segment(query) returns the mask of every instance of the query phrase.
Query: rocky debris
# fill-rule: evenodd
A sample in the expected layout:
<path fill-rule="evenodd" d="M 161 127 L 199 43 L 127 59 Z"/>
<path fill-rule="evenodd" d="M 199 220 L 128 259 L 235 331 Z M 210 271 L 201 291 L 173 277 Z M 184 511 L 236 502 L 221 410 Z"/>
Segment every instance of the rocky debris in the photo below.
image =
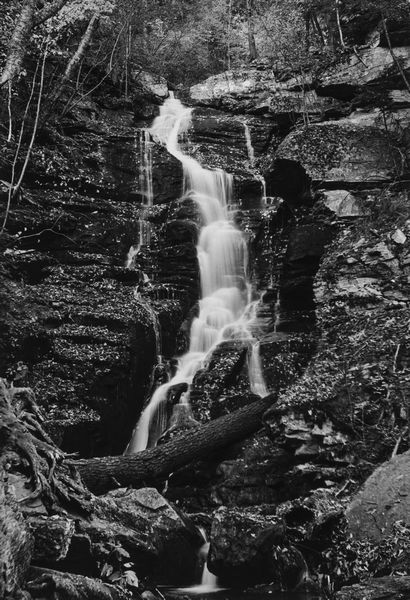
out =
<path fill-rule="evenodd" d="M 368 579 L 362 583 L 342 588 L 336 595 L 337 600 L 408 600 L 410 592 L 410 577 L 406 576 L 400 577 L 384 577 Z"/>
<path fill-rule="evenodd" d="M 410 506 L 409 492 L 410 484 L 410 454 L 406 452 L 379 466 L 365 483 L 363 488 L 353 499 L 347 510 L 346 514 L 350 530 L 356 539 L 364 540 L 368 539 L 377 542 L 391 534 L 394 523 L 400 520 L 407 525 Z"/>

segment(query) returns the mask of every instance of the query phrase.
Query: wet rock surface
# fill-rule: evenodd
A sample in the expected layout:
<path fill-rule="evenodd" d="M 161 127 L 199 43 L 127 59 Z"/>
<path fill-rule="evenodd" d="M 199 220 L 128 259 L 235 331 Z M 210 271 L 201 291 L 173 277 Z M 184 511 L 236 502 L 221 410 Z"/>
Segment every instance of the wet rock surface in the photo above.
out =
<path fill-rule="evenodd" d="M 0 544 L 6 565 L 10 555 L 25 555 L 20 572 L 7 583 L 12 591 L 22 586 L 34 544 L 35 556 L 27 587 L 32 597 L 123 598 L 116 581 L 136 577 L 188 586 L 198 577 L 197 553 L 204 541 L 193 523 L 205 525 L 211 537 L 210 567 L 227 585 L 272 582 L 290 590 L 305 579 L 307 566 L 317 581 L 329 580 L 337 587 L 375 575 L 410 572 L 407 556 L 394 558 L 408 541 L 406 528 L 397 530 L 397 521 L 406 519 L 409 361 L 410 213 L 405 183 L 410 100 L 386 47 L 363 51 L 314 77 L 277 79 L 270 70 L 251 69 L 211 78 L 190 91 L 196 107 L 187 151 L 211 168 L 223 168 L 234 175 L 236 198 L 242 205 L 233 218 L 249 241 L 250 270 L 254 287 L 265 292 L 256 312 L 251 341 L 259 341 L 261 362 L 269 390 L 278 394 L 278 400 L 264 416 L 259 433 L 172 474 L 162 489 L 119 490 L 92 500 L 93 508 L 88 518 L 71 513 L 55 516 L 43 505 L 34 504 L 23 518 L 10 498 L 2 509 L 7 525 L 0 531 L 15 547 Z M 152 146 L 155 205 L 142 213 L 139 173 L 142 134 L 135 135 L 133 120 L 153 116 L 167 91 L 163 81 L 147 81 L 151 93 L 145 105 L 147 89 L 135 90 L 134 109 L 102 109 L 91 102 L 69 118 L 50 145 L 43 139 L 44 155 L 35 156 L 25 191 L 8 218 L 10 236 L 2 250 L 0 298 L 8 313 L 1 315 L 1 370 L 21 361 L 29 367 L 23 383 L 30 383 L 45 414 L 45 428 L 64 449 L 86 455 L 122 453 L 141 407 L 166 374 L 172 356 L 187 350 L 190 323 L 197 312 L 199 273 L 196 246 L 201 219 L 192 198 L 181 198 L 182 168 L 162 147 Z M 222 343 L 196 375 L 191 396 L 195 426 L 255 402 L 259 395 L 250 392 L 249 339 Z M 407 577 L 374 579 L 338 593 L 340 598 L 406 597 Z M 150 225 L 150 240 L 124 264 L 130 247 L 138 248 L 141 216 Z M 24 493 L 27 475 L 9 479 L 17 494 Z M 23 408 L 30 403 L 30 392 L 13 392 L 14 401 Z M 261 170 L 268 184 L 268 204 L 262 204 Z M 394 47 L 407 72 L 408 48 Z M 377 89 L 376 107 L 367 105 L 365 96 Z M 376 472 L 375 468 L 396 453 L 400 454 Z M 384 107 L 387 98 L 393 111 L 386 117 Z M 370 543 L 383 540 L 378 553 Z M 356 493 L 373 471 L 362 492 Z M 160 369 L 158 354 L 165 356 Z"/>

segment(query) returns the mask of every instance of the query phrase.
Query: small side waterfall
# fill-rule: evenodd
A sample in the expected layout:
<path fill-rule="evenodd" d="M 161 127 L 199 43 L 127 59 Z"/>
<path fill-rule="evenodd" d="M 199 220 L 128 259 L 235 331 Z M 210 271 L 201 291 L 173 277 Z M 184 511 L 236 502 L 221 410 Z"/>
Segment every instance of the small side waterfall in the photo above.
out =
<path fill-rule="evenodd" d="M 146 213 L 148 208 L 152 207 L 154 198 L 153 189 L 152 168 L 153 164 L 152 159 L 152 140 L 148 129 L 140 129 L 138 137 L 135 142 L 139 151 L 139 193 L 143 196 L 143 201 L 139 221 L 139 238 L 138 245 L 131 247 L 128 253 L 126 264 L 128 268 L 132 267 L 135 258 L 142 246 L 151 244 L 151 225 L 146 219 Z"/>
<path fill-rule="evenodd" d="M 246 122 L 244 122 L 244 129 L 246 144 L 249 161 L 251 166 L 253 166 L 255 161 L 255 154 L 252 142 L 250 131 L 248 126 Z"/>
<path fill-rule="evenodd" d="M 201 297 L 199 304 L 199 315 L 192 321 L 189 351 L 178 360 L 177 372 L 171 380 L 157 388 L 141 416 L 129 445 L 129 452 L 138 452 L 156 443 L 151 434 L 151 424 L 158 421 L 158 414 L 167 413 L 166 405 L 170 388 L 176 384 L 185 383 L 190 386 L 196 373 L 215 346 L 224 340 L 237 339 L 255 341 L 249 328 L 255 318 L 257 300 L 253 298 L 252 290 L 247 278 L 248 259 L 246 242 L 242 234 L 230 220 L 228 210 L 233 198 L 233 177 L 221 170 L 206 170 L 194 159 L 184 154 L 179 145 L 179 139 L 187 132 L 191 122 L 191 109 L 184 107 L 179 100 L 171 96 L 161 108 L 159 116 L 155 120 L 149 134 L 157 141 L 165 145 L 169 152 L 182 162 L 184 174 L 184 194 L 192 198 L 198 205 L 203 221 L 197 248 L 200 269 Z M 261 383 L 263 378 L 259 354 L 252 351 L 250 362 L 250 378 L 260 382 L 252 384 L 257 393 L 266 394 L 266 388 Z M 182 402 L 189 402 L 189 393 L 182 398 Z"/>
<path fill-rule="evenodd" d="M 198 529 L 200 529 L 204 542 L 199 551 L 199 560 L 203 565 L 202 570 L 201 583 L 187 588 L 183 588 L 180 590 L 191 594 L 209 594 L 224 590 L 218 586 L 218 578 L 208 570 L 207 562 L 210 546 L 205 530 L 201 527 Z"/>
<path fill-rule="evenodd" d="M 248 371 L 249 375 L 250 387 L 252 392 L 259 395 L 263 397 L 267 395 L 268 392 L 263 374 L 263 371 L 260 353 L 260 342 L 255 342 L 257 343 L 253 343 L 248 363 Z"/>
<path fill-rule="evenodd" d="M 262 201 L 266 202 L 267 193 L 266 188 L 266 182 L 264 178 L 260 173 L 253 169 L 255 165 L 255 150 L 252 141 L 251 133 L 248 125 L 245 120 L 243 123 L 245 139 L 248 157 L 250 167 L 256 179 L 261 182 L 262 192 Z"/>

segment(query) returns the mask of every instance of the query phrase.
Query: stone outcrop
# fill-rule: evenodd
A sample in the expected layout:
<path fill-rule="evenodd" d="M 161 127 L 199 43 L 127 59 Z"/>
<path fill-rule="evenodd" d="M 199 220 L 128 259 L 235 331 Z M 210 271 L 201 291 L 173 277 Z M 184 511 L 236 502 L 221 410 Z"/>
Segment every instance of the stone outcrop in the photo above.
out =
<path fill-rule="evenodd" d="M 393 182 L 403 176 L 403 164 L 398 141 L 389 133 L 378 128 L 365 127 L 344 121 L 315 124 L 306 129 L 299 129 L 288 135 L 279 147 L 270 166 L 268 166 L 265 174 L 269 195 L 280 195 L 292 202 L 309 198 L 312 194 L 311 185 L 320 185 L 336 187 L 351 186 L 377 186 Z"/>
<path fill-rule="evenodd" d="M 385 463 L 376 470 L 366 482 L 363 488 L 353 499 L 347 510 L 346 515 L 350 530 L 356 539 L 379 542 L 393 533 L 393 526 L 398 520 L 407 525 L 409 512 L 410 460 L 409 452 L 405 452 Z"/>
<path fill-rule="evenodd" d="M 400 61 L 405 72 L 410 70 L 410 53 L 409 46 L 398 48 L 394 48 L 394 58 L 388 48 L 378 47 L 364 50 L 359 53 L 350 55 L 344 63 L 339 64 L 321 74 L 317 91 L 321 96 L 331 96 L 342 99 L 351 99 L 356 94 L 360 88 L 377 84 L 388 87 L 389 82 L 398 82 L 398 71 L 395 62 L 395 58 Z"/>
<path fill-rule="evenodd" d="M 409 597 L 410 589 L 410 577 L 383 577 L 365 580 L 363 583 L 350 586 L 344 588 L 336 594 L 337 600 L 385 600 L 387 597 L 395 600 L 405 600 Z"/>

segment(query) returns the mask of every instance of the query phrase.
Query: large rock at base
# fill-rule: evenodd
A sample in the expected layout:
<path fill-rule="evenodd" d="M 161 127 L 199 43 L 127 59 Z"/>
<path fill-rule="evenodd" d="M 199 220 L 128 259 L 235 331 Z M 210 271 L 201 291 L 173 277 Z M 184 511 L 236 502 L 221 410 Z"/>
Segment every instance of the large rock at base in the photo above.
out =
<path fill-rule="evenodd" d="M 357 584 L 344 588 L 336 594 L 336 600 L 407 600 L 410 596 L 410 577 L 406 576 L 404 577 L 385 577 L 370 579 L 360 584 Z"/>
<path fill-rule="evenodd" d="M 271 575 L 273 563 L 271 554 L 276 538 L 283 536 L 284 528 L 281 520 L 272 515 L 264 516 L 254 513 L 222 507 L 216 511 L 212 525 L 210 550 L 208 558 L 209 569 L 225 582 L 235 583 L 244 582 L 261 582 L 268 581 Z"/>
<path fill-rule="evenodd" d="M 349 528 L 356 538 L 362 540 L 367 539 L 377 542 L 393 533 L 393 524 L 397 521 L 402 521 L 406 524 L 410 525 L 410 452 L 406 452 L 383 464 L 367 480 L 362 490 L 357 495 L 349 506 L 346 513 Z"/>
<path fill-rule="evenodd" d="M 279 195 L 291 201 L 310 197 L 310 184 L 314 183 L 331 186 L 339 185 L 360 186 L 364 184 L 370 185 L 388 183 L 397 179 L 401 173 L 401 157 L 399 151 L 392 148 L 392 136 L 378 128 L 360 126 L 344 122 L 327 122 L 312 125 L 308 128 L 297 130 L 288 135 L 279 147 L 265 173 L 268 189 L 268 195 Z"/>
<path fill-rule="evenodd" d="M 203 542 L 203 538 L 195 527 L 186 517 L 181 515 L 153 488 L 143 488 L 138 490 L 119 489 L 99 498 L 96 502 L 96 510 L 90 522 L 82 522 L 81 531 L 89 537 L 93 548 L 97 549 L 119 544 L 130 554 L 130 560 L 134 562 L 139 576 L 151 576 L 156 582 L 166 584 L 171 582 L 177 585 L 193 583 L 197 564 L 197 553 Z"/>

